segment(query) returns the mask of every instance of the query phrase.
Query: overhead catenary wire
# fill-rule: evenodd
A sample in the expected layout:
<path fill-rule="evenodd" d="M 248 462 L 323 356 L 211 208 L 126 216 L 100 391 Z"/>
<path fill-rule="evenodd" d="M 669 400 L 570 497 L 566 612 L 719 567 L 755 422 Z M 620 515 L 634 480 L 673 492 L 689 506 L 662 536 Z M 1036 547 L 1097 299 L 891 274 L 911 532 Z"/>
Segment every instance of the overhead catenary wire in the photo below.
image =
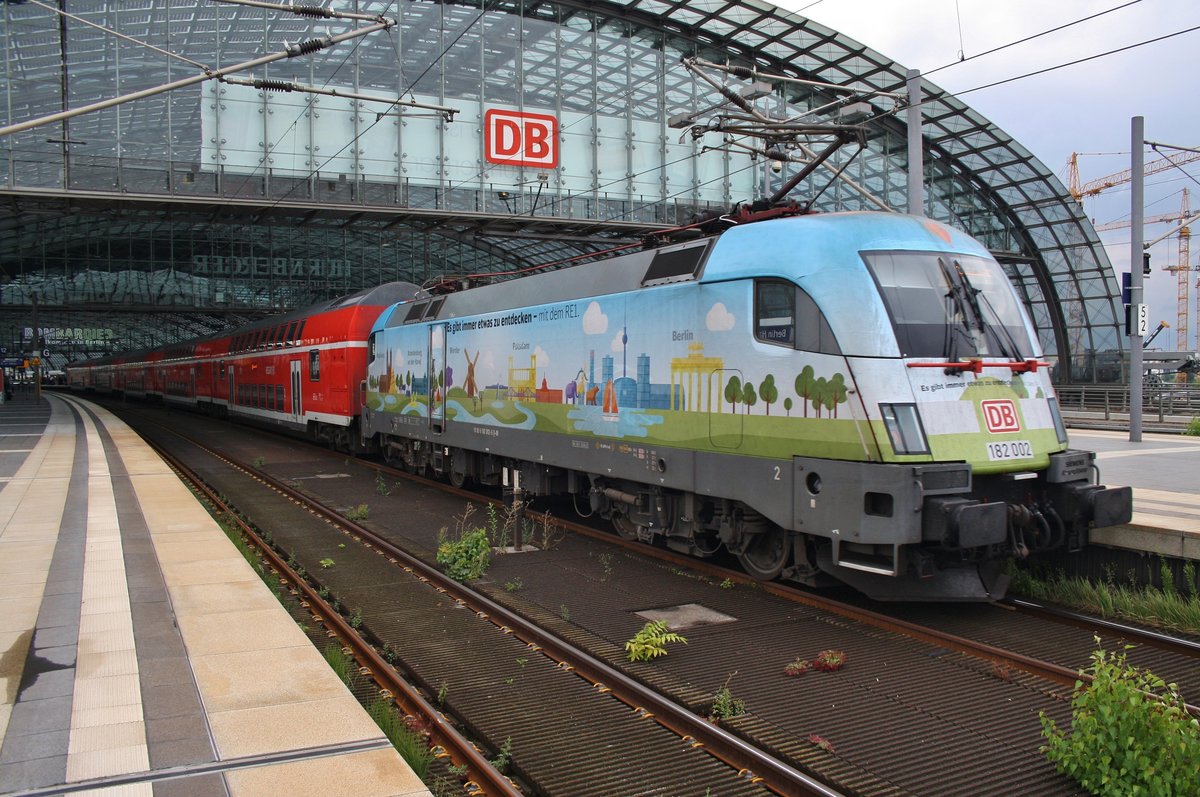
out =
<path fill-rule="evenodd" d="M 963 63 L 990 55 L 1001 51 L 1077 25 L 1142 2 L 1142 0 L 1132 0 L 1123 4 L 1043 31 L 990 49 L 970 56 L 961 57 L 954 61 L 921 73 L 926 76 Z M 961 15 L 959 21 L 959 27 L 960 49 L 962 46 Z"/>
<path fill-rule="evenodd" d="M 1065 68 L 1163 41 L 1200 30 L 1200 26 L 1194 26 L 1186 29 L 1110 50 L 1019 75 L 985 84 L 961 91 L 951 92 L 955 96 L 960 96 L 970 93 L 998 86 Z"/>

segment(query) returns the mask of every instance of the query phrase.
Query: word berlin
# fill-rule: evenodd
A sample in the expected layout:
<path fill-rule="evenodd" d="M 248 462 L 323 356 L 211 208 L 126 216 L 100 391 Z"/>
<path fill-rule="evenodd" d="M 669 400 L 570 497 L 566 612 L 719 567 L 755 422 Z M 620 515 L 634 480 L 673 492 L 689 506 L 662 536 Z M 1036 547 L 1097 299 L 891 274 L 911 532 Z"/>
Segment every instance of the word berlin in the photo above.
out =
<path fill-rule="evenodd" d="M 339 259 L 318 259 L 271 257 L 212 256 L 196 255 L 192 257 L 193 274 L 209 276 L 270 276 L 309 279 L 319 279 L 348 276 L 350 267 L 348 261 Z"/>

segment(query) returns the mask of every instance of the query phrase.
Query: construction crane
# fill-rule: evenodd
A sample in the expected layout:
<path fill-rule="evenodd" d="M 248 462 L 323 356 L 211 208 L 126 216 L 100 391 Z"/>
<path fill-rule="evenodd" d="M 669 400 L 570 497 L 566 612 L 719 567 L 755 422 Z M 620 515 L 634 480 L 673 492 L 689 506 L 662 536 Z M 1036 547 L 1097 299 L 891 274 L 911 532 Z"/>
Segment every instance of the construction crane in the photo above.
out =
<path fill-rule="evenodd" d="M 1143 341 L 1143 348 L 1149 348 L 1150 346 L 1163 329 L 1169 328 L 1170 325 L 1164 320 L 1159 323 L 1157 328 Z"/>
<path fill-rule="evenodd" d="M 1165 271 L 1175 272 L 1177 276 L 1177 312 L 1176 343 L 1178 351 L 1187 349 L 1190 328 L 1189 319 L 1188 297 L 1190 286 L 1189 273 L 1192 269 L 1190 265 L 1190 231 L 1186 224 L 1189 219 L 1188 193 L 1186 187 L 1183 191 L 1183 208 L 1179 216 L 1171 215 L 1157 216 L 1145 219 L 1145 223 L 1174 222 L 1185 224 L 1178 230 L 1173 232 L 1179 236 L 1179 259 L 1175 265 L 1164 267 Z M 1127 183 L 1132 179 L 1132 171 L 1128 169 L 1084 183 L 1080 182 L 1078 166 L 1079 153 L 1072 153 L 1068 162 L 1068 190 L 1081 206 L 1086 197 L 1098 195 L 1106 189 Z M 1146 163 L 1143 170 L 1145 176 L 1181 167 L 1185 164 L 1200 160 L 1200 151 L 1186 149 L 1174 152 L 1162 158 Z M 1128 226 L 1129 222 L 1098 226 L 1097 231 Z M 1200 327 L 1200 280 L 1197 284 L 1197 326 Z"/>
<path fill-rule="evenodd" d="M 1080 205 L 1085 197 L 1094 196 L 1109 188 L 1127 183 L 1132 179 L 1132 171 L 1128 169 L 1081 184 L 1078 167 L 1078 158 L 1080 153 L 1072 153 L 1068 162 L 1068 190 Z M 1200 160 L 1200 152 L 1186 150 L 1171 154 L 1161 159 L 1147 162 L 1144 167 L 1144 175 L 1148 176 Z"/>
<path fill-rule="evenodd" d="M 1177 304 L 1176 349 L 1181 351 L 1188 348 L 1189 332 L 1189 299 L 1190 273 L 1193 269 L 1190 264 L 1190 230 L 1186 224 L 1191 216 L 1188 188 L 1183 188 L 1182 193 L 1181 209 L 1178 213 L 1164 214 L 1145 218 L 1143 223 L 1186 223 L 1177 232 L 1178 240 L 1178 258 L 1175 265 L 1164 266 L 1163 271 L 1177 273 Z M 1097 232 L 1124 228 L 1130 226 L 1130 221 L 1124 220 L 1097 226 Z M 1200 291 L 1198 291 L 1196 314 L 1200 325 Z"/>

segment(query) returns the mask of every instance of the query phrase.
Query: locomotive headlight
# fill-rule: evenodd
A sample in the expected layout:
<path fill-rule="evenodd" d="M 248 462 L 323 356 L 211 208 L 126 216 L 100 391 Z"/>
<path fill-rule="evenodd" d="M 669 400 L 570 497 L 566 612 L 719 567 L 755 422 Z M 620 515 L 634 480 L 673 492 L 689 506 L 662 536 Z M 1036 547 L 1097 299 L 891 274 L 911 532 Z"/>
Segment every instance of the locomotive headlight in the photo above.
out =
<path fill-rule="evenodd" d="M 1051 413 L 1057 436 L 1058 442 L 1064 444 L 1068 442 L 1068 437 L 1058 402 L 1056 397 L 1052 397 L 1048 399 L 1048 405 Z"/>
<path fill-rule="evenodd" d="M 901 455 L 924 454 L 930 453 L 926 436 L 915 404 L 880 404 L 880 411 L 895 453 Z"/>

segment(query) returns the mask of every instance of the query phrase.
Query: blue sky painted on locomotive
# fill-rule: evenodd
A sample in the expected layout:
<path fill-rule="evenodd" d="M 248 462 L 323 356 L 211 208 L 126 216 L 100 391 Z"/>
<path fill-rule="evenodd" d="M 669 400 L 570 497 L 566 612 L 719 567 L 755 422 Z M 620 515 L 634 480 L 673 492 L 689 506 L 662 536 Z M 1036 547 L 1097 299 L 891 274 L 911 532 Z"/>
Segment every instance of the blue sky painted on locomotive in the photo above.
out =
<path fill-rule="evenodd" d="M 1200 30 L 989 88 L 972 89 L 1194 28 L 1196 24 L 1195 0 L 1056 0 L 1004 0 L 772 0 L 776 5 L 819 22 L 909 67 L 922 70 L 935 84 L 954 93 L 1026 147 L 1067 184 L 1066 164 L 1072 152 L 1082 153 L 1079 171 L 1084 182 L 1130 168 L 1130 117 L 1145 116 L 1146 139 L 1186 147 L 1200 147 L 1196 124 L 1194 77 Z M 1193 213 L 1200 209 L 1199 161 L 1146 178 L 1146 216 L 1179 212 L 1184 188 L 1189 188 Z M 1160 318 L 1175 326 L 1177 279 L 1160 267 L 1177 261 L 1177 241 L 1172 238 L 1152 248 L 1154 275 L 1145 283 L 1153 326 Z M 1129 220 L 1130 194 L 1126 183 L 1085 201 L 1085 210 L 1097 225 Z M 1126 270 L 1130 259 L 1128 227 L 1099 233 L 1116 271 Z M 983 57 L 979 54 L 1121 5 L 1119 10 Z M 1148 224 L 1146 240 L 1154 239 L 1174 225 Z M 1200 272 L 1194 272 L 1190 302 L 1194 313 Z M 1200 262 L 1200 245 L 1191 246 L 1192 268 Z M 1150 150 L 1147 161 L 1163 157 Z M 1192 345 L 1198 331 L 1193 320 Z"/>

